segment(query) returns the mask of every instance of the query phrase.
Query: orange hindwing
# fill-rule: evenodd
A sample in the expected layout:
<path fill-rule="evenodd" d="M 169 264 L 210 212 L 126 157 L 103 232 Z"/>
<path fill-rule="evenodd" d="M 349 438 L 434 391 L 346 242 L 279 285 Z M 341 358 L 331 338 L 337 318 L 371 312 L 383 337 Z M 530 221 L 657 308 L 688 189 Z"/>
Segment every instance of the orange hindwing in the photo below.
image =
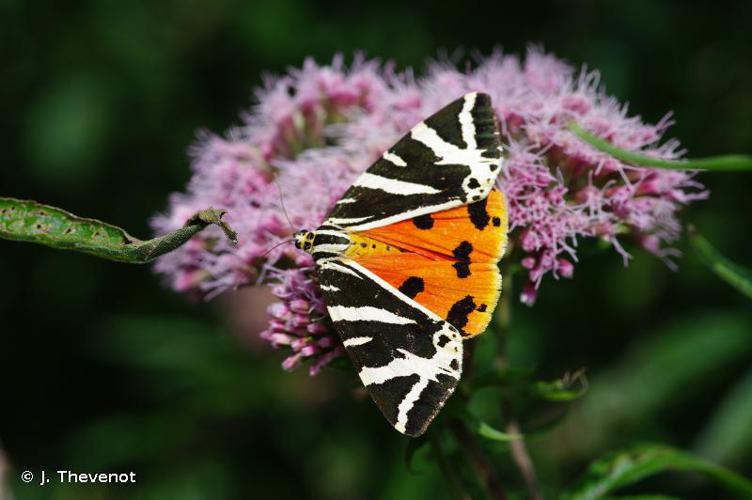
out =
<path fill-rule="evenodd" d="M 486 329 L 498 300 L 501 288 L 501 278 L 497 263 L 504 251 L 507 238 L 508 217 L 503 194 L 494 188 L 485 200 L 353 234 L 354 239 L 366 248 L 369 241 L 379 242 L 382 250 L 351 255 L 353 259 L 419 303 L 454 325 L 466 336 L 478 335 Z"/>

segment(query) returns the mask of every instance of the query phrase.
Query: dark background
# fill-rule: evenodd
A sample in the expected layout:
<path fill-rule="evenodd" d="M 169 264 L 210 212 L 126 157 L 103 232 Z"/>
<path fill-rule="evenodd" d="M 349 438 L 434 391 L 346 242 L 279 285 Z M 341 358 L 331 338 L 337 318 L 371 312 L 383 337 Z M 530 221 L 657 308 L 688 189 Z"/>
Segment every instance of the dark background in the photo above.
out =
<path fill-rule="evenodd" d="M 281 0 L 265 3 L 230 1 L 31 2 L 0 0 L 0 194 L 37 200 L 126 227 L 133 235 L 149 236 L 148 218 L 165 207 L 168 193 L 183 189 L 190 175 L 185 152 L 200 127 L 220 132 L 236 123 L 264 72 L 280 73 L 311 55 L 323 64 L 342 51 L 350 61 L 355 50 L 422 71 L 428 59 L 445 53 L 487 54 L 495 47 L 521 54 L 532 41 L 572 63 L 599 69 L 609 93 L 630 104 L 630 111 L 653 123 L 673 109 L 677 123 L 670 131 L 695 157 L 752 150 L 752 2 L 495 2 L 489 6 L 467 2 L 342 4 Z M 20 470 L 136 471 L 138 486 L 58 489 L 53 498 L 391 498 L 434 498 L 446 493 L 431 461 L 419 455 L 418 475 L 405 470 L 405 439 L 390 429 L 368 401 L 357 397 L 355 379 L 331 369 L 313 380 L 303 370 L 290 374 L 280 370 L 281 353 L 271 352 L 247 336 L 235 334 L 220 304 L 195 304 L 163 287 L 148 267 L 135 267 L 29 245 L 0 241 L 0 439 L 12 468 L 10 478 L 17 498 L 51 498 L 52 490 L 19 484 Z M 553 378 L 586 365 L 592 388 L 557 429 L 531 437 L 531 451 L 549 493 L 569 484 L 590 460 L 631 441 L 660 441 L 686 449 L 752 475 L 752 310 L 750 302 L 711 275 L 682 240 L 676 245 L 686 253 L 676 274 L 659 261 L 632 248 L 635 259 L 625 270 L 618 255 L 583 245 L 574 280 L 545 280 L 538 303 L 532 310 L 516 303 L 510 356 L 514 365 L 533 369 L 539 378 Z M 682 213 L 727 255 L 749 266 L 752 174 L 704 174 L 700 178 L 712 191 L 711 198 Z M 645 491 L 701 496 L 715 490 L 701 479 L 669 475 L 647 483 Z M 495 446 L 493 456 L 511 490 L 519 484 L 503 446 Z"/>

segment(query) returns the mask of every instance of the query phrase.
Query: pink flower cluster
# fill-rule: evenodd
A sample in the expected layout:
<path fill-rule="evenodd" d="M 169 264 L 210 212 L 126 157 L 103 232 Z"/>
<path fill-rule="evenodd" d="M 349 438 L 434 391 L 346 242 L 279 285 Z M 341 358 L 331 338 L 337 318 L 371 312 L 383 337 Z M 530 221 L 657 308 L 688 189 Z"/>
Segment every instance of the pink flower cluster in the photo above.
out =
<path fill-rule="evenodd" d="M 584 237 L 604 239 L 627 261 L 626 243 L 633 243 L 667 260 L 676 252 L 667 247 L 681 232 L 676 212 L 689 202 L 708 196 L 702 185 L 685 172 L 630 167 L 580 141 L 566 126 L 572 121 L 621 148 L 671 160 L 680 156 L 675 139 L 657 145 L 671 121 L 667 118 L 652 126 L 627 115 L 626 108 L 605 94 L 595 72 L 577 71 L 553 56 L 532 48 L 524 58 L 495 53 L 465 73 L 446 63 L 433 63 L 424 79 L 416 80 L 410 72 L 395 72 L 391 66 L 357 58 L 348 70 L 338 56 L 330 65 L 320 66 L 310 60 L 281 78 L 268 79 L 256 95 L 258 105 L 243 117 L 244 123 L 222 138 L 204 133 L 194 150 L 193 175 L 186 193 L 171 196 L 169 210 L 152 221 L 156 232 L 173 231 L 197 210 L 210 206 L 228 209 L 227 222 L 239 232 L 239 245 L 233 248 L 216 229 L 207 230 L 176 251 L 159 259 L 155 269 L 169 279 L 174 290 L 210 297 L 242 285 L 270 284 L 281 302 L 270 309 L 270 328 L 261 335 L 274 346 L 287 346 L 293 351 L 283 364 L 288 369 L 311 357 L 313 373 L 343 351 L 328 325 L 309 256 L 283 244 L 295 229 L 315 228 L 354 178 L 415 123 L 468 91 L 490 93 L 501 126 L 506 160 L 498 183 L 509 201 L 512 251 L 504 263 L 519 263 L 528 275 L 520 299 L 532 306 L 545 276 L 572 278 L 577 260 L 577 241 Z"/>
<path fill-rule="evenodd" d="M 304 360 L 310 357 L 313 361 L 308 368 L 312 376 L 333 359 L 344 354 L 344 348 L 337 338 L 331 335 L 330 325 L 326 321 L 326 308 L 318 289 L 312 279 L 312 269 L 308 268 L 292 269 L 282 273 L 278 283 L 272 286 L 272 292 L 280 301 L 269 307 L 270 323 L 268 329 L 261 333 L 261 337 L 275 347 L 288 346 L 293 352 L 282 364 L 283 368 L 290 369 L 297 367 Z"/>

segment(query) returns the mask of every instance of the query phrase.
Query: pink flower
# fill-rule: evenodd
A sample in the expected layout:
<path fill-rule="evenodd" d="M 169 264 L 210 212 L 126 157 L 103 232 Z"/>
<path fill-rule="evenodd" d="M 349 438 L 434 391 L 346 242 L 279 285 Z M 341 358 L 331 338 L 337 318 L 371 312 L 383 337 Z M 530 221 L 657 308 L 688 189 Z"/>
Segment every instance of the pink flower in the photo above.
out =
<path fill-rule="evenodd" d="M 223 138 L 203 133 L 193 151 L 193 176 L 185 194 L 172 195 L 168 212 L 155 218 L 152 225 L 159 233 L 177 228 L 196 210 L 208 206 L 228 209 L 227 221 L 239 232 L 239 246 L 233 247 L 214 228 L 201 233 L 191 243 L 159 259 L 155 269 L 177 290 L 209 297 L 246 284 L 270 283 L 280 303 L 270 308 L 270 326 L 262 335 L 272 346 L 291 350 L 283 366 L 289 370 L 309 359 L 312 374 L 344 351 L 331 331 L 317 286 L 310 257 L 284 244 L 294 230 L 317 227 L 332 206 L 360 172 L 413 125 L 468 90 L 490 93 L 501 125 L 506 159 L 499 183 L 509 202 L 512 251 L 503 262 L 519 261 L 527 276 L 520 298 L 526 304 L 533 305 L 545 276 L 572 278 L 577 260 L 577 244 L 581 238 L 598 238 L 610 244 L 627 262 L 630 256 L 624 246 L 632 242 L 667 261 L 678 253 L 668 246 L 679 236 L 678 210 L 690 202 L 708 197 L 706 189 L 687 172 L 637 168 L 626 165 L 581 141 L 565 126 L 571 121 L 625 149 L 670 160 L 681 157 L 677 140 L 657 144 L 671 122 L 668 117 L 653 125 L 627 115 L 626 108 L 603 92 L 597 72 L 578 71 L 560 60 L 533 47 L 524 60 L 496 52 L 467 73 L 445 63 L 432 63 L 425 79 L 415 80 L 411 72 L 395 73 L 390 67 L 358 57 L 348 70 L 338 55 L 330 65 L 320 66 L 310 60 L 279 79 L 267 78 L 264 87 L 256 92 L 258 104 L 243 117 L 243 124 Z"/>
<path fill-rule="evenodd" d="M 273 286 L 273 293 L 281 301 L 269 307 L 270 324 L 268 328 L 261 333 L 261 337 L 269 342 L 274 348 L 287 347 L 293 352 L 283 361 L 282 367 L 288 370 L 295 368 L 307 359 L 313 360 L 308 369 L 311 375 L 315 375 L 323 366 L 344 353 L 344 349 L 339 340 L 333 333 L 327 321 L 326 310 L 322 297 L 311 276 L 313 269 L 309 267 L 290 270 L 280 273 L 279 278 L 280 283 Z"/>

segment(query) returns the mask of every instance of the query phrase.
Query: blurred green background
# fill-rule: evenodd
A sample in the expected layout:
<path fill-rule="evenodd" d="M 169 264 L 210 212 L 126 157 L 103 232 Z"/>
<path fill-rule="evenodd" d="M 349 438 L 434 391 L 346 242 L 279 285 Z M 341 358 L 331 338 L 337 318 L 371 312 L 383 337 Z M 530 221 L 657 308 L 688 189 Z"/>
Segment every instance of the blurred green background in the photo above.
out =
<path fill-rule="evenodd" d="M 496 2 L 491 6 L 464 2 L 413 4 L 406 2 L 343 3 L 290 0 L 259 2 L 192 0 L 159 2 L 43 1 L 0 0 L 1 195 L 35 199 L 126 227 L 133 235 L 148 236 L 148 218 L 165 207 L 167 194 L 183 188 L 190 174 L 185 152 L 199 127 L 219 132 L 236 123 L 264 72 L 279 73 L 310 55 L 323 63 L 340 51 L 350 58 L 356 49 L 422 71 L 428 58 L 460 49 L 487 53 L 495 46 L 521 54 L 532 41 L 572 63 L 600 69 L 609 93 L 630 104 L 630 111 L 654 122 L 673 109 L 677 123 L 670 131 L 695 156 L 752 151 L 752 2 Z M 303 370 L 287 374 L 278 367 L 282 358 L 246 336 L 238 335 L 218 304 L 195 304 L 165 289 L 147 267 L 132 267 L 35 246 L 0 241 L 0 401 L 0 442 L 11 465 L 9 477 L 16 498 L 175 498 L 441 498 L 447 493 L 433 465 L 420 454 L 413 474 L 404 466 L 405 439 L 394 432 L 346 374 L 330 370 L 313 379 Z M 618 255 L 583 245 L 574 280 L 545 280 L 538 304 L 532 310 L 515 302 L 510 355 L 513 365 L 533 369 L 539 378 L 552 378 L 585 365 L 592 389 L 554 430 L 531 437 L 530 446 L 543 483 L 552 491 L 570 483 L 589 461 L 618 446 L 641 440 L 663 441 L 752 475 L 752 304 L 709 273 L 682 240 L 677 247 L 686 251 L 678 274 L 639 251 L 625 270 Z M 750 266 L 752 174 L 707 174 L 700 177 L 713 196 L 683 213 L 726 255 Z M 63 468 L 81 471 L 136 471 L 138 485 L 47 489 L 19 483 L 19 471 Z M 702 499 L 716 490 L 696 477 L 668 475 L 648 482 L 647 489 Z M 519 484 L 503 446 L 496 445 L 492 454 L 512 490 Z"/>

